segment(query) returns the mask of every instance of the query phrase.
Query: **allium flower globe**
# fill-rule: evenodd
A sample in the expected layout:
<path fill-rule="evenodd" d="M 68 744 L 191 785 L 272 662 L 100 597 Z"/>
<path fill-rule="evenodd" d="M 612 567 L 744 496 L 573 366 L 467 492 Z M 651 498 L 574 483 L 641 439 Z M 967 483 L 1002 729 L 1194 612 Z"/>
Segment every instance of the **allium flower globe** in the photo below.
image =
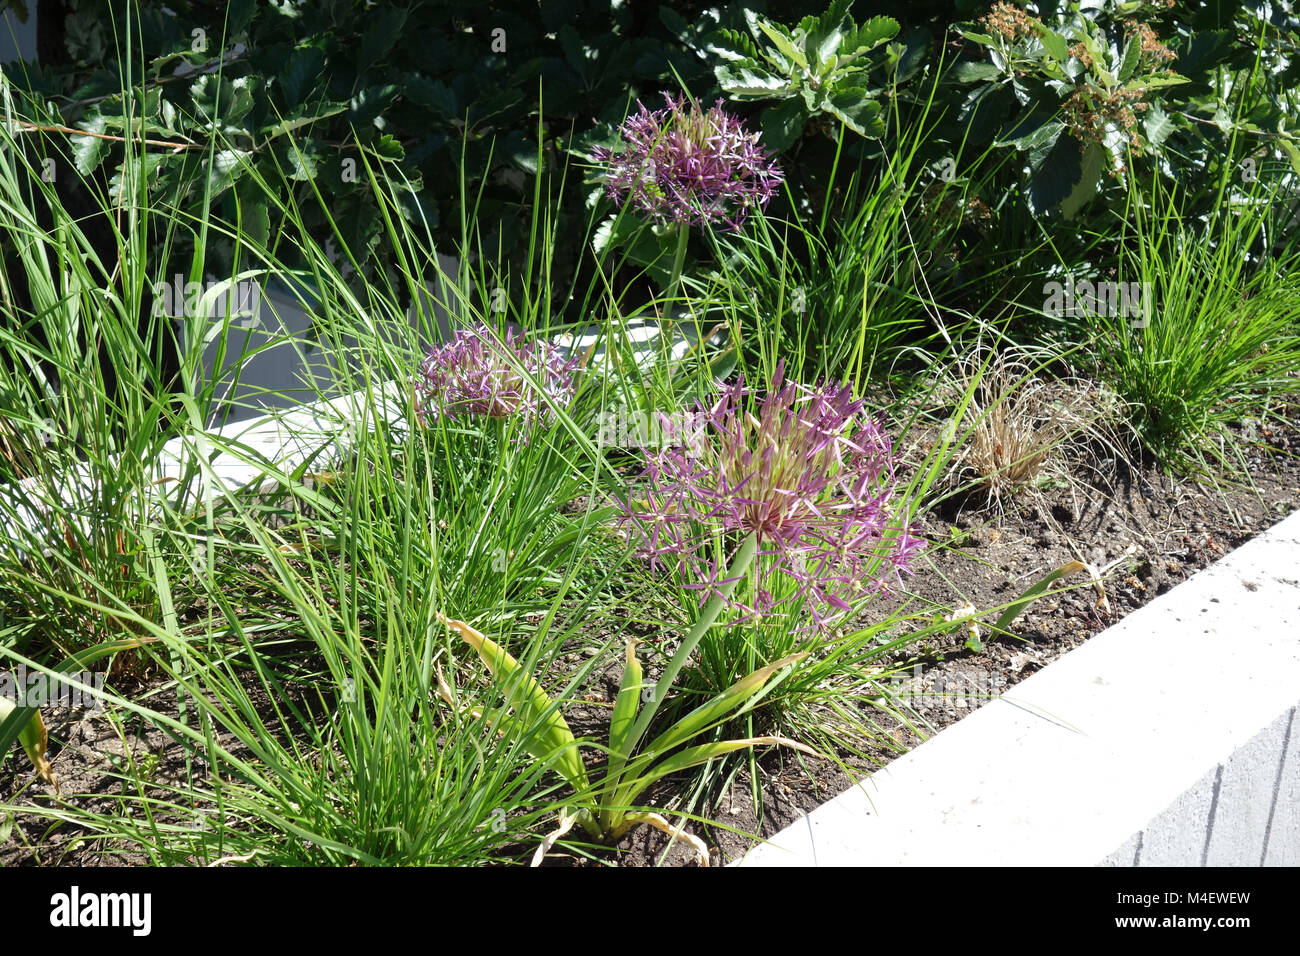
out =
<path fill-rule="evenodd" d="M 765 208 L 782 179 L 781 171 L 758 144 L 759 133 L 748 134 L 740 120 L 721 109 L 722 100 L 707 111 L 664 93 L 667 107 L 652 112 L 638 101 L 639 112 L 628 117 L 620 129 L 625 145 L 620 153 L 601 146 L 593 149 L 593 157 L 606 166 L 605 179 L 607 193 L 620 207 L 628 203 L 662 222 L 688 226 L 721 223 L 731 230 L 738 230 L 754 207 Z"/>
<path fill-rule="evenodd" d="M 566 404 L 573 397 L 576 360 L 568 359 L 551 343 L 517 341 L 513 330 L 499 343 L 484 325 L 474 330 L 458 330 L 450 343 L 433 349 L 423 363 L 416 384 L 418 414 L 423 423 L 430 423 L 442 416 L 453 417 L 484 416 L 498 418 L 521 416 L 530 423 L 543 419 L 547 413 L 547 403 L 542 393 L 555 403 Z M 531 376 L 540 386 L 540 391 L 527 376 Z"/>
<path fill-rule="evenodd" d="M 741 380 L 726 389 L 712 407 L 698 409 L 707 436 L 694 448 L 669 448 L 647 453 L 648 465 L 642 476 L 649 490 L 636 505 L 628 504 L 622 517 L 643 555 L 656 566 L 672 560 L 690 577 L 704 581 L 705 598 L 720 591 L 718 563 L 704 556 L 711 552 L 711 533 L 697 534 L 701 525 L 728 532 L 757 534 L 762 554 L 773 556 L 770 569 L 793 578 L 816 627 L 827 628 L 851 608 L 850 599 L 887 588 L 889 581 L 911 571 L 911 560 L 924 544 L 896 514 L 893 447 L 880 422 L 863 415 L 864 402 L 851 399 L 850 389 L 831 385 L 812 388 L 784 380 L 780 364 L 770 392 L 757 401 L 757 414 L 746 408 L 752 393 Z M 778 602 L 759 580 L 753 607 L 732 599 L 745 617 L 778 613 Z"/>

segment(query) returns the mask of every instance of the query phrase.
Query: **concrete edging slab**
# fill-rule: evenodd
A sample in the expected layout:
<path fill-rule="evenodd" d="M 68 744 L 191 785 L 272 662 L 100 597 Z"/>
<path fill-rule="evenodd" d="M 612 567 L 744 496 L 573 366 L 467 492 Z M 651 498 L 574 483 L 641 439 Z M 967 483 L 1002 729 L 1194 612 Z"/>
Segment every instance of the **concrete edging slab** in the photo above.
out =
<path fill-rule="evenodd" d="M 1300 513 L 1295 513 L 1135 612 L 754 849 L 734 865 L 949 865 L 1289 866 L 1300 864 Z"/>

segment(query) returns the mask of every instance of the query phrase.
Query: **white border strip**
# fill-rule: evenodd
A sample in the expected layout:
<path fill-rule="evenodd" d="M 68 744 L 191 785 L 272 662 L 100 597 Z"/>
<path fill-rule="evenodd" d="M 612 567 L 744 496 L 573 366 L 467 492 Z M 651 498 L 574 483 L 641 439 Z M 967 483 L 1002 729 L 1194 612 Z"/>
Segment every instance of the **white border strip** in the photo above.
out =
<path fill-rule="evenodd" d="M 1300 853 L 1300 519 L 1296 513 L 900 758 L 751 851 L 739 866 L 806 865 L 1299 865 Z"/>

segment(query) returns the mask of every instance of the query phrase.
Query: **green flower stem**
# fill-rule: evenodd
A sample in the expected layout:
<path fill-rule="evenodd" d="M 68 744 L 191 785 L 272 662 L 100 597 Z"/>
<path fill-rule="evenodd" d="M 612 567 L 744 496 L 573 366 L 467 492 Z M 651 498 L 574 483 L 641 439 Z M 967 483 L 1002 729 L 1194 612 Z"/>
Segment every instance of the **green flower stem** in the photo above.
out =
<path fill-rule="evenodd" d="M 704 635 L 715 622 L 739 579 L 746 575 L 758 550 L 759 542 L 757 532 L 751 532 L 744 540 L 724 575 L 724 581 L 706 606 L 693 628 L 682 641 L 656 685 L 654 697 L 641 711 L 630 735 L 626 750 L 631 754 L 642 738 L 680 671 Z"/>
<path fill-rule="evenodd" d="M 671 274 L 666 291 L 670 298 L 678 293 L 678 285 L 680 281 L 686 253 L 689 235 L 689 226 L 683 223 L 678 226 L 677 242 Z"/>

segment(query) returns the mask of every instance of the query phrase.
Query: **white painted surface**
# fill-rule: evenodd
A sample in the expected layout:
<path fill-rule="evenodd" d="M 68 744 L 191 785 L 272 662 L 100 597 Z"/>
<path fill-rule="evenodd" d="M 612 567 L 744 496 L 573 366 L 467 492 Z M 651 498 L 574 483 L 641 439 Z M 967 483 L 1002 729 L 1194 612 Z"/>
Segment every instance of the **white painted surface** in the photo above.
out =
<path fill-rule="evenodd" d="M 1300 861 L 1300 753 L 1296 712 L 1300 697 L 1300 513 L 1287 519 L 1057 661 L 750 852 L 740 865 L 1294 865 Z"/>
<path fill-rule="evenodd" d="M 235 422 L 208 431 L 169 440 L 154 467 L 153 489 L 158 499 L 167 496 L 175 506 L 179 481 L 188 471 L 194 470 L 193 481 L 184 486 L 191 500 L 205 500 L 246 490 L 266 490 L 278 485 L 309 459 L 311 472 L 325 471 L 346 452 L 360 421 L 372 428 L 377 414 L 401 433 L 404 403 L 397 384 L 388 383 L 377 387 L 375 407 L 367 411 L 362 391 L 269 414 L 252 421 Z M 8 498 L 5 510 L 18 515 L 19 528 L 0 518 L 0 534 L 19 544 L 20 550 L 50 527 L 44 516 L 49 503 L 40 496 L 53 495 L 68 503 L 93 501 L 95 476 L 85 462 L 53 484 L 48 478 L 32 479 L 10 485 L 0 485 L 0 496 Z M 79 513 L 85 522 L 92 519 L 84 512 Z"/>

